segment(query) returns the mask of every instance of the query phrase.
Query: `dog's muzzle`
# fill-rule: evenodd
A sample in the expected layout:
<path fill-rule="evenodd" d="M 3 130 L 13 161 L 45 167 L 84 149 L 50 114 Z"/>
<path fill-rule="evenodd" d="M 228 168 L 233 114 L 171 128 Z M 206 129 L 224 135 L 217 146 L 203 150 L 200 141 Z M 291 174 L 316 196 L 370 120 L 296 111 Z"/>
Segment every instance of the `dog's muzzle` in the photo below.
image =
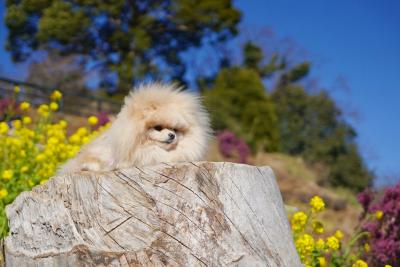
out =
<path fill-rule="evenodd" d="M 169 138 L 164 142 L 168 144 L 169 144 L 173 142 L 176 137 L 176 135 L 172 133 L 169 133 L 168 136 Z"/>

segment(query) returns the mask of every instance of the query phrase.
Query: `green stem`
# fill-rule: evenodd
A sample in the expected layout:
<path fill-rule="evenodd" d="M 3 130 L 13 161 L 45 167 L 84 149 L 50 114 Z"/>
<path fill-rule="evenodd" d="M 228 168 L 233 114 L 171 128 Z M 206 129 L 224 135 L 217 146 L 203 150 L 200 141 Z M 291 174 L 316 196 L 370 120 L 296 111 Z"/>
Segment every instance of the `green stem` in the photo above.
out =
<path fill-rule="evenodd" d="M 364 232 L 361 232 L 354 236 L 350 241 L 345 252 L 344 256 L 345 260 L 348 256 L 348 255 L 352 249 L 356 241 L 357 241 L 361 238 L 365 236 L 368 236 L 369 234 L 370 233 L 366 231 L 362 231 Z"/>

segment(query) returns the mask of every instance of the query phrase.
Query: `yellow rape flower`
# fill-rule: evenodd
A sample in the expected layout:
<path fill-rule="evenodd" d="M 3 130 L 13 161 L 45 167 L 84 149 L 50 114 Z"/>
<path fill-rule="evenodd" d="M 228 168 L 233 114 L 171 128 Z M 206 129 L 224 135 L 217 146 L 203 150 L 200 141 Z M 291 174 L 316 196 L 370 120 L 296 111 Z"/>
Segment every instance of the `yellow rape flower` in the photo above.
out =
<path fill-rule="evenodd" d="M 318 258 L 319 266 L 323 267 L 326 266 L 326 261 L 325 257 L 318 257 L 317 260 Z"/>
<path fill-rule="evenodd" d="M 30 107 L 30 103 L 26 102 L 22 102 L 19 107 L 20 107 L 21 110 L 28 110 Z"/>
<path fill-rule="evenodd" d="M 76 132 L 77 135 L 81 137 L 82 137 L 88 134 L 88 129 L 84 127 L 80 127 Z"/>
<path fill-rule="evenodd" d="M 3 134 L 8 132 L 9 128 L 8 124 L 5 122 L 1 122 L 0 125 L 0 134 Z"/>
<path fill-rule="evenodd" d="M 48 180 L 49 179 L 44 179 L 40 181 L 40 185 L 41 185 L 45 184 Z"/>
<path fill-rule="evenodd" d="M 322 223 L 318 221 L 314 220 L 312 223 L 312 225 L 314 232 L 318 234 L 322 234 L 324 231 L 324 227 Z"/>
<path fill-rule="evenodd" d="M 21 173 L 26 173 L 29 169 L 29 167 L 27 166 L 23 166 L 20 170 Z"/>
<path fill-rule="evenodd" d="M 302 231 L 304 228 L 304 227 L 306 224 L 308 217 L 304 212 L 300 211 L 301 212 L 296 212 L 293 216 L 291 222 L 292 229 L 296 232 Z"/>
<path fill-rule="evenodd" d="M 370 250 L 370 247 L 368 243 L 365 243 L 364 245 L 364 249 L 367 254 Z"/>
<path fill-rule="evenodd" d="M 52 157 L 54 153 L 53 152 L 51 149 L 46 149 L 46 152 L 45 150 L 44 154 L 47 158 Z"/>
<path fill-rule="evenodd" d="M 21 146 L 22 145 L 22 141 L 20 139 L 16 138 L 10 138 L 9 140 L 11 145 L 17 147 Z"/>
<path fill-rule="evenodd" d="M 98 118 L 95 116 L 90 116 L 88 119 L 88 123 L 93 126 L 96 125 L 97 125 L 98 121 Z"/>
<path fill-rule="evenodd" d="M 90 140 L 90 138 L 86 136 L 82 138 L 82 144 L 85 144 L 89 142 Z"/>
<path fill-rule="evenodd" d="M 321 250 L 323 250 L 325 247 L 325 243 L 323 239 L 321 238 L 320 238 L 316 241 L 315 245 L 316 249 Z"/>
<path fill-rule="evenodd" d="M 38 111 L 38 112 L 41 116 L 46 117 L 49 115 L 49 106 L 45 104 L 43 104 L 39 106 Z"/>
<path fill-rule="evenodd" d="M 368 265 L 365 261 L 361 260 L 357 260 L 352 266 L 353 267 L 368 267 Z"/>
<path fill-rule="evenodd" d="M 385 267 L 393 267 L 390 265 L 386 264 Z"/>
<path fill-rule="evenodd" d="M 323 199 L 318 196 L 314 196 L 310 201 L 311 211 L 314 213 L 320 212 L 324 210 L 325 206 Z"/>
<path fill-rule="evenodd" d="M 22 127 L 21 120 L 14 120 L 12 123 L 13 127 L 17 130 L 18 130 Z"/>
<path fill-rule="evenodd" d="M 337 230 L 334 235 L 335 235 L 336 238 L 340 240 L 343 238 L 344 234 L 341 232 L 343 231 Z"/>
<path fill-rule="evenodd" d="M 55 145 L 59 143 L 59 140 L 58 139 L 54 137 L 50 137 L 47 141 L 48 144 L 51 145 Z"/>
<path fill-rule="evenodd" d="M 4 170 L 2 176 L 3 179 L 6 180 L 10 180 L 13 176 L 13 171 L 9 169 L 8 170 Z"/>
<path fill-rule="evenodd" d="M 68 123 L 64 120 L 61 120 L 60 119 L 59 124 L 62 128 L 66 128 L 67 124 Z"/>
<path fill-rule="evenodd" d="M 58 105 L 56 102 L 51 102 L 50 105 L 50 109 L 54 111 L 58 110 L 59 106 Z"/>
<path fill-rule="evenodd" d="M 80 137 L 78 134 L 73 134 L 75 135 L 71 135 L 69 138 L 69 142 L 75 144 L 76 144 L 80 143 L 81 138 Z"/>
<path fill-rule="evenodd" d="M 41 105 L 37 107 L 35 116 L 40 116 L 37 120 L 28 115 L 29 109 L 33 109 L 33 105 L 27 102 L 19 103 L 19 110 L 28 110 L 21 116 L 21 120 L 15 120 L 11 122 L 0 122 L 0 155 L 3 155 L 3 162 L 0 171 L 0 179 L 7 187 L 0 185 L 0 199 L 6 197 L 7 201 L 11 200 L 23 190 L 28 189 L 40 183 L 43 184 L 56 172 L 57 167 L 69 158 L 75 156 L 81 148 L 82 144 L 90 141 L 103 127 L 97 131 L 92 131 L 90 125 L 94 124 L 95 120 L 87 118 L 86 128 L 81 128 L 71 135 L 67 131 L 67 122 L 63 120 L 53 123 L 51 120 L 43 118 L 51 115 L 52 113 L 60 104 L 56 99 L 60 98 L 61 94 L 54 94 L 54 100 L 47 104 Z M 0 220 L 5 216 L 0 214 Z"/>
<path fill-rule="evenodd" d="M 3 188 L 0 190 L 0 199 L 1 199 L 5 198 L 8 194 L 8 193 L 7 189 Z"/>
<path fill-rule="evenodd" d="M 51 94 L 50 99 L 53 101 L 57 101 L 61 99 L 62 97 L 62 93 L 60 91 L 56 90 Z"/>
<path fill-rule="evenodd" d="M 311 254 L 314 249 L 315 246 L 315 242 L 312 236 L 308 234 L 304 234 L 295 240 L 295 244 L 296 248 L 299 253 L 300 256 L 303 260 L 307 255 Z"/>
<path fill-rule="evenodd" d="M 29 179 L 28 181 L 28 185 L 31 187 L 32 187 L 36 184 L 31 180 L 33 179 Z"/>
<path fill-rule="evenodd" d="M 38 154 L 35 159 L 36 159 L 36 161 L 40 162 L 44 160 L 46 159 L 44 158 L 46 158 L 44 154 Z"/>
<path fill-rule="evenodd" d="M 32 121 L 32 120 L 29 116 L 25 116 L 22 118 L 22 122 L 27 125 L 28 123 L 29 125 Z"/>
<path fill-rule="evenodd" d="M 382 218 L 384 213 L 382 212 L 384 211 L 379 210 L 375 212 L 375 217 L 379 220 Z"/>
<path fill-rule="evenodd" d="M 333 250 L 333 251 L 338 250 L 340 246 L 340 241 L 334 236 L 330 236 L 332 237 L 328 237 L 326 243 L 327 247 Z"/>
<path fill-rule="evenodd" d="M 21 90 L 19 86 L 17 85 L 15 86 L 14 87 L 14 92 L 18 94 Z"/>

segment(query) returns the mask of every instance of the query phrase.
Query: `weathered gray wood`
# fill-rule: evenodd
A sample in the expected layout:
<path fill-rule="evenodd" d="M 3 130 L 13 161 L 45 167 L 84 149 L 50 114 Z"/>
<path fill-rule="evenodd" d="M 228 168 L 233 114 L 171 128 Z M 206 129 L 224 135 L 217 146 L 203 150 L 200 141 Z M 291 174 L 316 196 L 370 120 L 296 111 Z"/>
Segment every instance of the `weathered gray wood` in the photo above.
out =
<path fill-rule="evenodd" d="M 5 242 L 5 254 L 6 266 L 285 266 L 290 267 L 301 266 L 293 244 L 289 226 L 279 191 L 272 170 L 268 167 L 259 168 L 242 164 L 200 162 L 171 165 L 164 164 L 140 169 L 135 168 L 126 170 L 104 173 L 84 173 L 53 178 L 47 184 L 35 187 L 31 192 L 22 193 L 6 210 L 10 224 L 10 233 Z"/>

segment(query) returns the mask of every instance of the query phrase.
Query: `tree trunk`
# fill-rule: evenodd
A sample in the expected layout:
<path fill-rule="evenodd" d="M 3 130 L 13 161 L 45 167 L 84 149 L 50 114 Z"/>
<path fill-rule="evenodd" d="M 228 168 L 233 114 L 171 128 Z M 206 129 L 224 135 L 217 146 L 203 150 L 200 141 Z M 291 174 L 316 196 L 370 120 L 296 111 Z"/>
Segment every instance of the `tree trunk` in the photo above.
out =
<path fill-rule="evenodd" d="M 35 187 L 32 191 L 22 193 L 7 209 L 11 232 L 5 241 L 5 258 L 6 266 L 187 266 L 282 266 L 293 267 L 301 265 L 293 244 L 291 233 L 280 194 L 272 170 L 268 167 L 259 167 L 229 163 L 198 162 L 200 163 L 162 164 L 141 169 L 135 168 L 112 172 L 96 173 L 84 172 L 68 176 L 55 177 L 44 185 Z"/>

